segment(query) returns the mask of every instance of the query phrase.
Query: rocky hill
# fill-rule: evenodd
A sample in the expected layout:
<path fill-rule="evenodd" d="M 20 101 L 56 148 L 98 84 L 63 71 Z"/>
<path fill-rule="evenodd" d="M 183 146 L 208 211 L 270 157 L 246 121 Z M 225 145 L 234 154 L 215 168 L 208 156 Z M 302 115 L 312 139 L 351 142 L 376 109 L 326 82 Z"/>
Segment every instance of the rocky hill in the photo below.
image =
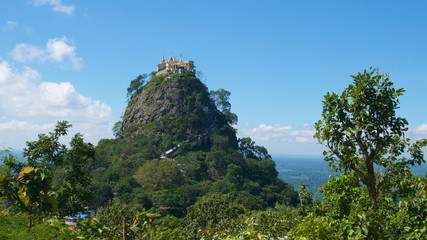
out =
<path fill-rule="evenodd" d="M 250 210 L 258 210 L 273 206 L 277 203 L 298 204 L 298 197 L 291 186 L 284 183 L 280 180 L 273 161 L 265 148 L 257 145 L 249 138 L 237 139 L 235 129 L 230 125 L 238 118 L 230 111 L 231 105 L 228 101 L 229 92 L 222 89 L 210 92 L 191 70 L 165 76 L 152 74 L 148 82 L 138 77 L 130 83 L 128 104 L 123 117 L 120 132 L 115 139 L 100 140 L 96 148 L 96 160 L 91 168 L 94 178 L 93 192 L 95 192 L 94 205 L 98 207 L 116 199 L 127 204 L 135 204 L 151 211 L 183 217 L 189 208 L 203 196 L 227 195 L 240 205 Z"/>
<path fill-rule="evenodd" d="M 123 117 L 122 130 L 124 139 L 131 139 L 136 137 L 142 135 L 149 139 L 155 145 L 160 147 L 160 150 L 165 151 L 181 144 L 187 143 L 191 146 L 205 147 L 209 147 L 210 143 L 209 139 L 216 129 L 226 128 L 232 133 L 232 129 L 228 125 L 224 115 L 217 110 L 213 101 L 210 97 L 206 86 L 190 72 L 181 73 L 177 73 L 168 77 L 160 76 L 154 76 L 150 81 L 131 97 Z M 234 134 L 231 134 L 233 145 L 237 147 L 237 140 Z"/>

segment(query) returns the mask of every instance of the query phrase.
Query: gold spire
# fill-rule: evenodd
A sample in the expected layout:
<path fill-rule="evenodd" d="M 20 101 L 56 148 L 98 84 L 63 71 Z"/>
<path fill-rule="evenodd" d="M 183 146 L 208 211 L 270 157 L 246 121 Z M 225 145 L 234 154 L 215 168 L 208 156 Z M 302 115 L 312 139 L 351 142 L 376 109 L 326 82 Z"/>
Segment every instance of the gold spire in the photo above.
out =
<path fill-rule="evenodd" d="M 168 60 L 168 62 L 170 62 L 174 61 L 172 54 L 171 54 Z"/>
<path fill-rule="evenodd" d="M 162 60 L 161 63 L 164 64 L 165 62 L 164 56 L 162 56 Z"/>
<path fill-rule="evenodd" d="M 180 58 L 179 63 L 182 64 L 183 64 L 182 58 L 182 54 L 180 54 Z"/>

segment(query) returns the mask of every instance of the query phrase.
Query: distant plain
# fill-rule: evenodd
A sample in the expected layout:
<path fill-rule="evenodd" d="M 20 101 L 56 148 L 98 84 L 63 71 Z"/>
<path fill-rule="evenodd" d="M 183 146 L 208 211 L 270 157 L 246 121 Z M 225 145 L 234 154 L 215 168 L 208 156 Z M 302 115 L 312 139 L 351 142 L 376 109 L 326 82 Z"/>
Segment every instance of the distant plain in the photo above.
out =
<path fill-rule="evenodd" d="M 279 178 L 285 182 L 291 184 L 297 191 L 300 184 L 305 184 L 308 190 L 312 192 L 314 198 L 318 200 L 322 200 L 322 194 L 319 192 L 319 188 L 329 179 L 327 178 L 335 176 L 339 173 L 331 173 L 328 162 L 324 161 L 322 156 L 305 156 L 291 155 L 273 154 L 273 159 L 276 164 L 276 168 L 279 174 Z M 412 168 L 413 174 L 423 176 L 427 173 L 427 163 Z"/>

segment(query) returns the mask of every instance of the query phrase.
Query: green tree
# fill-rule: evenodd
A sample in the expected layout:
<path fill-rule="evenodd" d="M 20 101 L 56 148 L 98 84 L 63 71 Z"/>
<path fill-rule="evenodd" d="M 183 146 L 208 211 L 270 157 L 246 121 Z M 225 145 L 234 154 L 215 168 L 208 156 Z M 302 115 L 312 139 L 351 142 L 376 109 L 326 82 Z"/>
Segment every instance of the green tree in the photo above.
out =
<path fill-rule="evenodd" d="M 145 81 L 147 77 L 147 74 L 143 74 L 145 75 L 139 75 L 134 79 L 130 82 L 130 86 L 127 89 L 127 98 L 130 99 L 134 94 L 139 92 L 142 88 L 144 85 Z"/>
<path fill-rule="evenodd" d="M 29 213 L 29 223 L 28 227 L 32 229 L 33 225 L 34 217 L 39 217 L 39 221 L 42 215 L 47 212 L 55 212 L 57 209 L 56 193 L 51 190 L 51 172 L 47 169 L 43 167 L 25 167 L 16 175 L 10 176 L 7 180 L 8 182 L 2 184 L 4 189 L 7 189 L 6 193 L 6 197 L 23 211 Z"/>
<path fill-rule="evenodd" d="M 33 218 L 57 213 L 58 205 L 58 195 L 62 207 L 68 212 L 81 209 L 88 197 L 88 193 L 87 189 L 90 182 L 90 175 L 86 168 L 88 162 L 92 160 L 94 155 L 94 149 L 92 145 L 84 142 L 81 134 L 76 134 L 70 144 L 72 149 L 68 150 L 66 146 L 60 142 L 60 137 L 66 135 L 69 127 L 72 125 L 65 121 L 59 121 L 54 130 L 48 134 L 39 134 L 39 139 L 35 141 L 27 142 L 27 146 L 23 152 L 25 157 L 27 157 L 27 162 L 18 162 L 14 157 L 7 155 L 3 157 L 4 162 L 8 169 L 0 177 L 1 194 L 7 198 L 9 202 L 18 209 L 29 214 L 29 223 L 30 229 L 33 225 Z M 53 181 L 54 176 L 60 176 L 58 181 Z"/>
<path fill-rule="evenodd" d="M 401 239 L 424 239 L 427 233 L 427 178 L 425 177 L 414 176 L 411 178 L 405 179 L 402 184 L 406 186 L 407 195 L 400 200 L 397 205 L 397 211 L 389 220 L 391 226 L 389 229 L 393 230 L 395 236 L 402 235 Z"/>
<path fill-rule="evenodd" d="M 122 121 L 117 121 L 114 125 L 112 129 L 114 137 L 117 139 L 122 137 L 123 132 L 122 131 Z"/>
<path fill-rule="evenodd" d="M 46 239 L 58 239 L 56 240 L 65 239 L 63 240 L 71 239 L 75 239 L 71 230 L 64 224 L 62 219 L 57 219 L 53 218 L 41 223 L 35 223 L 32 229 L 24 230 L 27 226 L 29 219 L 28 213 L 16 213 L 6 210 L 2 210 L 4 211 L 0 211 L 0 239 L 23 240 Z"/>
<path fill-rule="evenodd" d="M 20 210 L 29 213 L 29 228 L 32 228 L 34 217 L 40 217 L 47 213 L 57 212 L 57 193 L 53 190 L 52 182 L 53 168 L 62 163 L 67 150 L 65 145 L 59 143 L 59 138 L 67 133 L 67 129 L 71 126 L 67 121 L 59 121 L 54 131 L 47 134 L 39 134 L 37 141 L 27 142 L 27 146 L 22 153 L 27 159 L 27 163 L 17 163 L 17 160 L 10 156 L 5 156 L 4 161 L 11 171 L 2 177 L 1 183 L 2 194 L 15 206 Z"/>
<path fill-rule="evenodd" d="M 81 134 L 77 133 L 72 139 L 70 143 L 70 148 L 66 155 L 63 166 L 63 171 L 60 171 L 64 178 L 60 185 L 58 193 L 58 200 L 60 207 L 61 205 L 60 211 L 63 215 L 72 214 L 79 211 L 83 211 L 85 206 L 88 206 L 91 195 L 89 188 L 91 183 L 91 175 L 88 168 L 90 162 L 94 160 L 95 151 L 93 145 L 90 143 L 85 143 Z"/>
<path fill-rule="evenodd" d="M 61 144 L 59 140 L 60 137 L 66 135 L 68 130 L 72 126 L 66 121 L 58 121 L 58 122 L 53 132 L 50 132 L 48 135 L 44 134 L 38 134 L 38 141 L 31 141 L 26 143 L 27 147 L 24 149 L 23 154 L 27 159 L 27 165 L 35 167 L 46 167 L 50 169 L 56 165 L 61 165 L 67 150 L 65 144 Z"/>
<path fill-rule="evenodd" d="M 210 96 L 212 100 L 213 100 L 217 109 L 222 113 L 223 113 L 226 118 L 227 122 L 230 124 L 236 124 L 238 120 L 238 119 L 237 115 L 231 112 L 231 105 L 229 101 L 229 100 L 231 93 L 228 91 L 224 89 L 220 89 L 215 91 L 210 91 Z"/>
<path fill-rule="evenodd" d="M 178 186 L 183 183 L 184 179 L 177 162 L 173 160 L 165 159 L 163 160 L 151 160 L 144 163 L 136 172 L 134 176 L 136 180 L 144 189 L 149 190 L 156 190 L 169 189 Z"/>
<path fill-rule="evenodd" d="M 420 148 L 426 145 L 427 140 L 421 140 L 410 146 L 409 139 L 404 135 L 407 130 L 407 119 L 395 115 L 399 105 L 398 97 L 403 94 L 404 89 L 395 89 L 387 74 L 380 74 L 375 69 L 352 76 L 353 82 L 341 94 L 333 93 L 327 93 L 323 101 L 322 119 L 315 124 L 316 132 L 315 137 L 321 143 L 325 144 L 328 150 L 324 152 L 325 158 L 335 170 L 348 174 L 354 173 L 366 187 L 368 191 L 373 211 L 378 209 L 379 196 L 399 187 L 398 182 L 406 177 L 410 176 L 409 166 L 418 165 L 424 162 L 423 153 Z M 410 157 L 402 156 L 406 149 L 409 149 Z"/>
<path fill-rule="evenodd" d="M 253 158 L 259 160 L 270 160 L 272 159 L 271 155 L 269 155 L 268 151 L 265 147 L 261 146 L 255 145 L 255 143 L 250 137 L 246 137 L 238 140 L 239 142 L 239 149 L 245 159 L 248 158 Z"/>
<path fill-rule="evenodd" d="M 215 231 L 224 230 L 231 230 L 238 221 L 238 217 L 246 212 L 246 209 L 240 204 L 236 203 L 230 195 L 225 194 L 221 194 L 215 193 L 216 194 L 206 195 L 202 197 L 193 205 L 188 208 L 188 215 L 185 217 L 188 222 L 187 227 L 189 232 L 196 233 L 200 237 L 206 234 L 203 230 L 210 229 Z"/>
<path fill-rule="evenodd" d="M 239 233 L 235 234 L 230 234 L 227 239 L 288 239 L 290 230 L 294 228 L 301 220 L 301 217 L 297 208 L 277 204 L 274 208 L 268 209 L 264 211 L 255 211 L 251 212 L 240 225 L 243 225 L 243 229 L 239 229 Z"/>
<path fill-rule="evenodd" d="M 291 239 L 303 240 L 310 239 L 335 239 L 340 240 L 345 238 L 333 232 L 331 228 L 328 223 L 328 219 L 325 217 L 319 217 L 312 213 L 311 213 L 302 220 L 293 230 L 291 235 L 292 237 Z M 349 238 L 352 239 L 362 239 L 360 238 Z"/>
<path fill-rule="evenodd" d="M 154 220 L 159 215 L 145 212 L 144 209 L 139 206 L 130 206 L 119 201 L 114 200 L 105 207 L 99 209 L 97 213 L 97 218 L 79 223 L 79 230 L 78 234 L 81 238 L 88 239 L 153 239 L 153 235 L 155 231 L 152 231 L 154 227 Z"/>

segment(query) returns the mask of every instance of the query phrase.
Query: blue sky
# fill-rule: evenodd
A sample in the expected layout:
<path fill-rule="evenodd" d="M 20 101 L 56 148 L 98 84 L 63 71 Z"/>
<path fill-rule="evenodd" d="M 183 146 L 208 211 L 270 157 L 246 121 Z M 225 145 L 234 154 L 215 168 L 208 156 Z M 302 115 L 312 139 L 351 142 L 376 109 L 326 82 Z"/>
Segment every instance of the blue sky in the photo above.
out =
<path fill-rule="evenodd" d="M 372 66 L 390 74 L 396 87 L 402 87 L 407 90 L 401 101 L 400 115 L 407 118 L 410 124 L 409 137 L 416 139 L 427 136 L 427 78 L 427 1 L 250 1 L 246 0 L 226 1 L 129 1 L 7 0 L 0 2 L 0 146 L 21 149 L 26 141 L 36 139 L 38 133 L 51 131 L 57 120 L 67 119 L 74 125 L 71 133 L 82 132 L 86 139 L 96 144 L 99 139 L 112 137 L 111 128 L 126 108 L 126 87 L 137 75 L 153 71 L 162 57 L 183 55 L 184 60 L 194 60 L 198 71 L 203 72 L 203 80 L 210 90 L 224 88 L 231 92 L 232 111 L 239 115 L 238 136 L 251 136 L 258 144 L 266 146 L 271 153 L 307 155 L 321 155 L 323 149 L 312 137 L 314 131 L 313 124 L 320 119 L 323 95 L 329 91 L 341 92 L 352 80 L 349 76 Z"/>

